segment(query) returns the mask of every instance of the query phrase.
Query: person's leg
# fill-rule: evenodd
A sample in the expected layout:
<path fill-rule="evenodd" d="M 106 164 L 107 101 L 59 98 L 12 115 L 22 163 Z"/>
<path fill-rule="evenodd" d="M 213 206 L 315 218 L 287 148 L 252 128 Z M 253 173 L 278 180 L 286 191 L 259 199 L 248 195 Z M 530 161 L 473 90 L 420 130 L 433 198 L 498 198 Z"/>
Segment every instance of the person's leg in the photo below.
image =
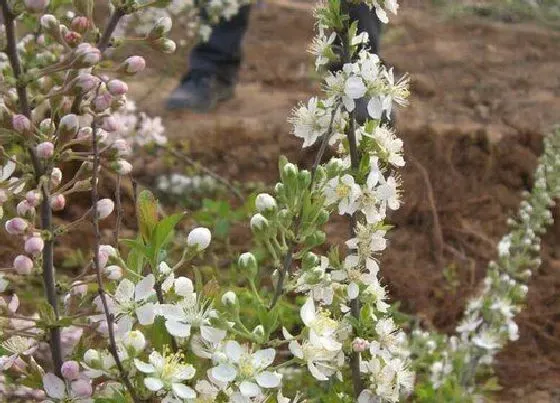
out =
<path fill-rule="evenodd" d="M 240 8 L 239 13 L 227 21 L 225 20 L 213 27 L 209 41 L 205 43 L 201 42 L 191 51 L 189 69 L 191 71 L 203 71 L 215 75 L 221 80 L 231 83 L 236 81 L 242 55 L 241 44 L 249 23 L 250 7 L 248 5 Z"/>
<path fill-rule="evenodd" d="M 381 31 L 381 23 L 374 10 L 369 8 L 366 4 L 362 3 L 358 5 L 351 5 L 349 9 L 350 21 L 358 21 L 358 32 L 367 32 L 369 36 L 370 46 L 369 50 L 373 53 L 378 54 Z"/>
<path fill-rule="evenodd" d="M 199 112 L 207 112 L 214 108 L 218 102 L 231 98 L 234 94 L 242 53 L 242 40 L 248 26 L 250 10 L 250 6 L 240 7 L 239 13 L 228 20 L 224 20 L 214 26 L 208 42 L 197 44 L 191 52 L 188 72 L 167 100 L 167 109 L 189 109 Z"/>

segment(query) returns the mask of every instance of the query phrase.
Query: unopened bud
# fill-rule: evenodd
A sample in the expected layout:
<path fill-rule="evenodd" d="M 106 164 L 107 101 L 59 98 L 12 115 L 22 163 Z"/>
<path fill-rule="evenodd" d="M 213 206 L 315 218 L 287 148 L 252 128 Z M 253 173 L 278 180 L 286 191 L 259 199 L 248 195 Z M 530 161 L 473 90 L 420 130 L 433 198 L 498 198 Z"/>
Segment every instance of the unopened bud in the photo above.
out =
<path fill-rule="evenodd" d="M 97 112 L 101 112 L 107 109 L 111 106 L 112 101 L 112 97 L 110 93 L 106 93 L 98 96 L 93 100 L 93 106 L 95 111 Z"/>
<path fill-rule="evenodd" d="M 55 211 L 60 211 L 64 209 L 65 205 L 65 198 L 63 194 L 57 194 L 53 196 L 51 196 L 50 205 L 52 210 Z"/>
<path fill-rule="evenodd" d="M 117 120 L 112 116 L 107 116 L 103 118 L 101 126 L 102 129 L 107 131 L 108 132 L 114 132 L 118 130 L 119 126 Z"/>
<path fill-rule="evenodd" d="M 262 193 L 258 195 L 257 195 L 255 203 L 256 207 L 257 210 L 262 213 L 263 212 L 270 210 L 274 210 L 277 206 L 276 201 L 270 194 L 266 193 Z"/>
<path fill-rule="evenodd" d="M 366 351 L 369 347 L 369 342 L 365 340 L 360 338 L 356 338 L 352 343 L 352 351 L 360 353 Z"/>
<path fill-rule="evenodd" d="M 230 291 L 229 291 L 225 293 L 224 293 L 221 299 L 222 304 L 225 305 L 237 305 L 237 296 L 234 292 Z"/>
<path fill-rule="evenodd" d="M 90 365 L 90 366 L 95 364 L 95 363 L 100 361 L 101 357 L 100 353 L 96 350 L 92 349 L 89 349 L 84 353 L 83 360 L 86 364 Z"/>
<path fill-rule="evenodd" d="M 77 296 L 83 296 L 87 294 L 88 286 L 87 284 L 79 281 L 77 281 L 72 284 L 70 291 L 71 294 Z"/>
<path fill-rule="evenodd" d="M 29 204 L 36 207 L 41 200 L 41 196 L 39 192 L 35 191 L 30 191 L 26 193 L 25 198 L 25 199 Z"/>
<path fill-rule="evenodd" d="M 26 200 L 23 200 L 17 204 L 16 207 L 16 211 L 19 216 L 25 217 L 32 216 L 35 212 L 35 207 Z"/>
<path fill-rule="evenodd" d="M 263 325 L 258 325 L 254 328 L 253 333 L 253 334 L 260 337 L 264 336 L 265 332 L 264 327 Z"/>
<path fill-rule="evenodd" d="M 187 238 L 187 245 L 192 248 L 196 248 L 196 250 L 201 251 L 206 249 L 210 245 L 211 239 L 211 233 L 209 229 L 203 227 L 199 227 L 192 230 L 189 234 Z"/>
<path fill-rule="evenodd" d="M 174 53 L 176 49 L 176 45 L 175 42 L 169 39 L 165 38 L 160 38 L 160 39 L 150 42 L 150 45 L 156 50 L 168 54 Z"/>
<path fill-rule="evenodd" d="M 116 161 L 113 165 L 114 171 L 120 175 L 128 175 L 132 170 L 132 165 L 128 162 L 125 160 L 121 159 Z"/>
<path fill-rule="evenodd" d="M 61 369 L 61 373 L 63 377 L 67 380 L 74 380 L 78 378 L 79 377 L 80 369 L 79 363 L 76 361 L 66 361 L 62 364 Z"/>
<path fill-rule="evenodd" d="M 62 172 L 59 167 L 54 167 L 56 168 L 53 168 L 51 173 L 51 177 L 50 177 L 52 185 L 56 187 L 56 186 L 60 185 L 60 184 L 62 180 Z"/>
<path fill-rule="evenodd" d="M 71 26 L 72 29 L 77 32 L 83 33 L 87 31 L 91 25 L 89 20 L 87 17 L 83 16 L 77 16 L 72 19 Z"/>
<path fill-rule="evenodd" d="M 267 228 L 269 224 L 268 220 L 267 220 L 262 214 L 258 213 L 254 215 L 253 216 L 250 221 L 250 225 L 251 229 L 255 232 L 261 231 Z"/>
<path fill-rule="evenodd" d="M 39 236 L 34 236 L 29 238 L 25 241 L 24 248 L 25 252 L 30 254 L 34 256 L 40 254 L 42 251 L 44 247 L 44 243 L 43 239 Z"/>
<path fill-rule="evenodd" d="M 241 269 L 247 272 L 251 275 L 251 277 L 255 276 L 258 270 L 258 264 L 256 259 L 254 255 L 250 252 L 246 252 L 242 254 L 241 254 L 238 260 L 238 264 Z"/>
<path fill-rule="evenodd" d="M 109 199 L 102 199 L 97 202 L 97 217 L 100 221 L 108 217 L 113 211 L 115 206 L 113 201 Z"/>
<path fill-rule="evenodd" d="M 119 68 L 119 71 L 132 75 L 140 72 L 144 70 L 146 65 L 145 59 L 143 57 L 134 55 L 129 57 L 123 62 Z"/>
<path fill-rule="evenodd" d="M 63 37 L 65 42 L 72 47 L 74 47 L 78 45 L 82 40 L 82 36 L 80 33 L 73 31 L 69 31 L 69 30 L 65 32 L 64 33 Z M 90 67 L 94 64 L 77 64 L 79 65 L 74 65 L 74 67 L 79 68 L 83 68 Z"/>
<path fill-rule="evenodd" d="M 6 221 L 5 226 L 6 231 L 10 234 L 15 235 L 21 234 L 25 232 L 25 231 L 28 227 L 28 223 L 24 219 L 17 217 Z"/>
<path fill-rule="evenodd" d="M 48 118 L 44 119 L 40 122 L 39 129 L 43 135 L 49 136 L 53 134 L 55 129 L 52 119 Z"/>
<path fill-rule="evenodd" d="M 42 16 L 41 15 L 40 21 L 41 25 L 46 31 L 50 31 L 55 29 L 58 30 L 59 28 L 59 23 L 55 16 L 50 14 L 46 14 Z"/>
<path fill-rule="evenodd" d="M 152 29 L 146 37 L 146 41 L 152 41 L 160 39 L 170 31 L 172 27 L 172 22 L 171 18 L 167 17 L 161 17 L 156 23 Z"/>
<path fill-rule="evenodd" d="M 44 142 L 39 144 L 38 144 L 35 149 L 36 153 L 38 157 L 43 159 L 47 159 L 52 157 L 54 153 L 54 144 L 51 142 Z"/>
<path fill-rule="evenodd" d="M 142 332 L 136 330 L 127 332 L 124 336 L 123 342 L 125 347 L 133 349 L 137 353 L 141 352 L 145 349 L 146 345 L 146 341 L 145 337 Z"/>
<path fill-rule="evenodd" d="M 111 95 L 116 96 L 120 96 L 125 94 L 128 92 L 128 88 L 127 84 L 123 81 L 116 79 L 114 79 L 107 82 L 107 89 L 110 93 Z"/>
<path fill-rule="evenodd" d="M 17 114 L 12 117 L 12 123 L 13 129 L 17 132 L 21 134 L 26 134 L 30 132 L 31 128 L 31 122 L 25 115 L 19 114 Z"/>
<path fill-rule="evenodd" d="M 23 255 L 19 255 L 14 259 L 13 263 L 13 267 L 17 273 L 17 274 L 22 275 L 27 275 L 31 274 L 33 267 L 33 261 L 28 257 Z"/>

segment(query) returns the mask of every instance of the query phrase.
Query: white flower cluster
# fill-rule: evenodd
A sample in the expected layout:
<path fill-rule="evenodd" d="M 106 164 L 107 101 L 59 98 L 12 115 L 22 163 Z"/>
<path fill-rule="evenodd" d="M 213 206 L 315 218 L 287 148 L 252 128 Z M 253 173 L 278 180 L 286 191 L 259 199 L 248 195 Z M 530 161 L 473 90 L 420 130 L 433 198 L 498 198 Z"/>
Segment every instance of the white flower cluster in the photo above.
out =
<path fill-rule="evenodd" d="M 503 237 L 498 245 L 498 260 L 489 263 L 488 272 L 482 283 L 481 291 L 467 302 L 462 321 L 456 328 L 457 335 L 443 338 L 418 331 L 414 333 L 414 343 L 420 345 L 419 350 L 427 351 L 431 369 L 430 380 L 433 388 L 437 390 L 447 384 L 451 385 L 455 383 L 464 388 L 466 394 L 476 392 L 475 377 L 480 369 L 493 363 L 493 358 L 507 343 L 519 339 L 518 326 L 514 319 L 523 307 L 528 291 L 527 283 L 532 273 L 541 263 L 539 255 L 541 241 L 540 237 L 552 222 L 550 207 L 554 205 L 554 199 L 560 196 L 560 131 L 544 139 L 545 150 L 535 171 L 533 188 L 530 193 L 525 193 L 516 218 L 509 221 L 510 232 Z"/>
<path fill-rule="evenodd" d="M 252 0 L 206 0 L 202 1 L 182 0 L 166 0 L 162 7 L 151 7 L 143 8 L 142 5 L 151 3 L 148 1 L 139 1 L 140 8 L 138 12 L 121 20 L 117 30 L 117 36 L 124 36 L 129 30 L 141 35 L 147 34 L 151 29 L 155 22 L 163 18 L 173 18 L 174 22 L 188 31 L 182 33 L 183 38 L 194 37 L 205 42 L 209 40 L 212 30 L 212 26 L 216 24 L 221 20 L 229 21 L 233 17 L 238 14 L 240 7 L 251 4 Z"/>

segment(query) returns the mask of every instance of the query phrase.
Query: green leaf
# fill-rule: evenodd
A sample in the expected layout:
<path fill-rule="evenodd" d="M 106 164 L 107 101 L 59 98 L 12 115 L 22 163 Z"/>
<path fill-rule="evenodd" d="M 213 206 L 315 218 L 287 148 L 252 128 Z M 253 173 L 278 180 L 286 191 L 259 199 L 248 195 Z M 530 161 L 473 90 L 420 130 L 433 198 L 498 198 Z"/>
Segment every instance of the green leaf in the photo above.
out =
<path fill-rule="evenodd" d="M 164 218 L 163 220 L 156 224 L 153 239 L 153 245 L 156 253 L 159 253 L 159 250 L 165 247 L 172 237 L 174 230 L 175 226 L 184 218 L 185 213 L 181 212 L 182 213 L 176 213 Z"/>
<path fill-rule="evenodd" d="M 144 240 L 148 242 L 151 239 L 153 231 L 157 223 L 157 201 L 152 193 L 146 190 L 144 190 L 139 194 L 137 204 L 137 214 L 139 230 Z"/>

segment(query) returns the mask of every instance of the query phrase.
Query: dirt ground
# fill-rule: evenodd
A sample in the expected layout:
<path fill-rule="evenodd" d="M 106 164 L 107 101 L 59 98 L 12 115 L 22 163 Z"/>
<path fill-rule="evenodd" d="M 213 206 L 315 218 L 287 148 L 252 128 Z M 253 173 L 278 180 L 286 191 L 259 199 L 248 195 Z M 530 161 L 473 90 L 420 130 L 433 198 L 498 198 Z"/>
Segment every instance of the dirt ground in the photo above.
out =
<path fill-rule="evenodd" d="M 451 20 L 434 12 L 432 7 L 402 4 L 402 13 L 385 33 L 381 56 L 399 72 L 409 72 L 412 79 L 411 105 L 398 113 L 398 129 L 404 140 L 409 163 L 403 173 L 405 206 L 391 219 L 397 225 L 391 236 L 391 246 L 383 259 L 382 273 L 390 286 L 392 298 L 402 301 L 403 310 L 419 313 L 427 324 L 451 331 L 461 314 L 465 298 L 474 291 L 485 270 L 488 260 L 494 258 L 496 244 L 506 229 L 506 218 L 516 209 L 522 190 L 529 189 L 533 170 L 542 147 L 542 136 L 560 121 L 560 33 L 531 24 L 508 24 L 470 17 Z M 186 112 L 166 112 L 163 107 L 165 97 L 180 77 L 186 54 L 177 55 L 170 78 L 155 78 L 145 87 L 136 89 L 142 109 L 164 118 L 169 137 L 188 142 L 194 157 L 232 180 L 273 182 L 277 179 L 276 164 L 280 153 L 304 165 L 310 161 L 310 152 L 301 150 L 299 140 L 290 135 L 286 117 L 295 104 L 318 92 L 305 50 L 312 35 L 312 17 L 309 9 L 300 2 L 297 8 L 269 4 L 254 11 L 245 44 L 245 55 L 236 97 L 211 114 L 197 115 Z M 503 386 L 502 401 L 529 402 L 560 402 L 560 249 L 556 246 L 560 237 L 560 224 L 546 236 L 542 266 L 531 281 L 528 307 L 519 317 L 521 338 L 501 353 L 495 367 Z M 428 182 L 432 188 L 444 242 L 445 266 L 453 268 L 461 285 L 454 287 L 435 263 L 433 243 L 433 210 L 428 202 Z M 336 223 L 329 230 L 332 240 L 342 239 L 346 235 Z M 170 71 L 169 65 L 158 67 L 158 73 Z M 428 176 L 422 176 L 420 165 L 426 169 Z M 146 95 L 145 88 L 159 90 Z"/>
<path fill-rule="evenodd" d="M 405 142 L 408 164 L 402 173 L 404 184 L 404 207 L 390 219 L 397 227 L 390 234 L 391 245 L 382 261 L 382 275 L 390 286 L 391 297 L 402 302 L 401 309 L 419 314 L 426 325 L 450 332 L 459 319 L 466 299 L 484 275 L 487 262 L 495 256 L 496 244 L 506 229 L 506 219 L 517 208 L 521 191 L 529 189 L 537 158 L 542 149 L 542 138 L 560 119 L 560 33 L 531 24 L 507 24 L 471 17 L 450 20 L 417 1 L 402 1 L 402 11 L 385 33 L 381 53 L 384 60 L 399 72 L 410 72 L 412 83 L 410 106 L 398 112 L 398 129 Z M 310 165 L 312 150 L 301 151 L 300 140 L 292 137 L 286 118 L 294 106 L 320 90 L 310 68 L 310 59 L 305 50 L 312 36 L 313 21 L 310 8 L 304 3 L 269 4 L 255 8 L 245 43 L 245 55 L 236 97 L 209 115 L 165 111 L 163 103 L 185 68 L 187 55 L 179 52 L 164 64 L 156 57 L 148 62 L 152 69 L 130 89 L 140 108 L 153 116 L 162 116 L 170 140 L 187 142 L 194 158 L 233 181 L 274 183 L 277 178 L 277 159 L 282 153 L 293 161 Z M 521 340 L 511 344 L 499 356 L 495 366 L 504 390 L 499 400 L 505 402 L 560 402 L 560 246 L 560 223 L 547 234 L 543 251 L 543 264 L 531 281 L 528 306 L 519 317 Z M 434 211 L 428 200 L 429 187 L 432 191 L 445 246 L 443 254 L 446 267 L 453 269 L 460 286 L 454 286 L 435 263 L 433 236 Z M 153 175 L 163 169 L 158 160 L 148 161 L 135 172 L 140 176 Z M 346 226 L 336 222 L 328 230 L 330 239 L 336 242 L 345 238 Z"/>

